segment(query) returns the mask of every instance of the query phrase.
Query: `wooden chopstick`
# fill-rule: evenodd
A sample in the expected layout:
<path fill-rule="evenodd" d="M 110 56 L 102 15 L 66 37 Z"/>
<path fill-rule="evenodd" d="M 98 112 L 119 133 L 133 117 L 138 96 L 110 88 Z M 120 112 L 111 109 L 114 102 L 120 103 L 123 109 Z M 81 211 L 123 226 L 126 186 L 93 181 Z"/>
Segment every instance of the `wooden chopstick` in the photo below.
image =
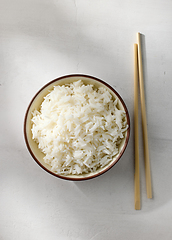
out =
<path fill-rule="evenodd" d="M 150 170 L 149 151 L 148 143 L 147 124 L 146 112 L 145 101 L 144 84 L 143 73 L 142 58 L 141 39 L 140 33 L 137 33 L 138 45 L 138 59 L 139 75 L 140 91 L 141 105 L 142 123 L 143 136 L 144 148 L 145 166 L 146 182 L 147 196 L 148 198 L 152 198 L 152 192 L 151 175 Z"/>
<path fill-rule="evenodd" d="M 139 161 L 139 142 L 138 123 L 138 73 L 138 45 L 136 44 L 134 44 L 134 127 L 135 151 L 135 173 L 134 177 L 135 187 L 135 208 L 136 210 L 140 210 L 140 180 Z"/>

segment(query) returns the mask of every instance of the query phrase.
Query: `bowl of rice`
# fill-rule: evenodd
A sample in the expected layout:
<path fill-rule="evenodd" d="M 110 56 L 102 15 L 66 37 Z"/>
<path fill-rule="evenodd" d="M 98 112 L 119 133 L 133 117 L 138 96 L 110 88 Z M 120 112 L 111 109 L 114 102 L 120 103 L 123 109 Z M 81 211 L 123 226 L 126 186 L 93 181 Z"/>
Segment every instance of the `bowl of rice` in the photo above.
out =
<path fill-rule="evenodd" d="M 130 132 L 130 122 L 128 110 L 122 98 L 114 88 L 102 80 L 91 76 L 80 74 L 73 74 L 60 77 L 50 82 L 41 88 L 32 99 L 26 111 L 24 122 L 24 136 L 27 147 L 31 155 L 38 165 L 47 172 L 57 177 L 67 180 L 77 181 L 90 179 L 101 175 L 113 167 L 119 160 L 123 154 L 128 144 Z"/>

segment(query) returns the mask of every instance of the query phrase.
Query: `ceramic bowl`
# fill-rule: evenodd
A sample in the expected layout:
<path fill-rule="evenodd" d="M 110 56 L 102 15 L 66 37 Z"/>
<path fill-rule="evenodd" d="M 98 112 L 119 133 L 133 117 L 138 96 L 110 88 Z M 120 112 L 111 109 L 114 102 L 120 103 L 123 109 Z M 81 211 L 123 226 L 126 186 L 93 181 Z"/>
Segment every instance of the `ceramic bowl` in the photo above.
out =
<path fill-rule="evenodd" d="M 26 145 L 31 155 L 38 165 L 47 172 L 55 176 L 63 179 L 75 181 L 91 179 L 100 175 L 106 172 L 114 166 L 119 160 L 122 156 L 127 146 L 129 140 L 130 130 L 130 123 L 129 114 L 126 106 L 121 96 L 117 92 L 114 88 L 105 82 L 97 78 L 91 76 L 80 74 L 75 74 L 73 75 L 68 75 L 60 77 L 48 83 L 39 90 L 33 98 L 30 103 L 28 107 L 25 115 L 24 124 L 24 134 Z M 96 172 L 87 174 L 77 175 L 71 175 L 63 176 L 65 175 L 60 175 L 52 171 L 50 166 L 45 163 L 43 159 L 44 155 L 40 150 L 36 142 L 32 138 L 32 131 L 31 133 L 32 122 L 31 124 L 32 113 L 35 109 L 39 109 L 41 104 L 44 99 L 44 97 L 48 94 L 50 90 L 53 90 L 53 87 L 57 85 L 62 85 L 73 82 L 78 80 L 82 80 L 84 84 L 91 84 L 97 88 L 102 86 L 109 90 L 112 95 L 119 100 L 118 103 L 118 107 L 126 112 L 128 127 L 127 131 L 125 132 L 125 136 L 121 143 L 119 148 L 119 152 L 113 159 L 110 163 L 103 168 L 99 168 Z"/>

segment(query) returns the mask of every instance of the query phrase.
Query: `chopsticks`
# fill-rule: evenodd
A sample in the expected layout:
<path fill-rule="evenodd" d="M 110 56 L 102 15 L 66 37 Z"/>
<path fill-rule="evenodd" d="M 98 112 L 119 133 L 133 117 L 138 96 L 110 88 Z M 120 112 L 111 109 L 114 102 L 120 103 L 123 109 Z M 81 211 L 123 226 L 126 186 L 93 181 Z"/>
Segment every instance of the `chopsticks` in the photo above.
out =
<path fill-rule="evenodd" d="M 134 177 L 135 185 L 135 209 L 138 210 L 140 209 L 140 180 L 139 161 L 139 142 L 138 123 L 138 73 L 138 45 L 136 44 L 134 44 L 134 136 L 135 142 L 134 140 L 135 146 L 135 173 Z"/>
<path fill-rule="evenodd" d="M 142 124 L 143 138 L 144 148 L 145 168 L 146 182 L 147 196 L 148 198 L 152 198 L 152 192 L 151 175 L 150 171 L 149 150 L 148 142 L 147 125 L 146 108 L 145 103 L 144 82 L 143 73 L 142 58 L 141 37 L 140 33 L 137 33 L 137 42 L 139 43 L 134 45 L 134 98 L 134 115 L 135 147 L 135 209 L 140 209 L 140 189 L 139 158 L 139 150 L 138 129 L 138 77 L 139 75 L 140 95 L 141 106 Z"/>

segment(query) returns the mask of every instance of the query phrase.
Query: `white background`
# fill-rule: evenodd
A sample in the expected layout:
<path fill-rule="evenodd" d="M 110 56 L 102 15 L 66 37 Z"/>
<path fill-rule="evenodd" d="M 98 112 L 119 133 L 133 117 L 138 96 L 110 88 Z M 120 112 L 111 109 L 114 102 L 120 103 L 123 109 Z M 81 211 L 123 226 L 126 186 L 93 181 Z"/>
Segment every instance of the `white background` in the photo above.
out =
<path fill-rule="evenodd" d="M 172 0 L 165 0 L 60 0 L 0 0 L 0 240 L 93 240 L 116 239 L 121 240 L 172 239 L 172 231 L 171 227 L 172 219 L 172 130 L 171 126 L 172 116 L 171 105 L 172 79 Z M 26 109 L 32 97 L 46 83 L 60 76 L 72 73 L 82 73 L 92 75 L 112 84 L 124 99 L 129 111 L 131 120 L 131 134 L 128 146 L 122 158 L 110 171 L 99 177 L 89 181 L 81 182 L 70 182 L 56 178 L 43 171 L 34 161 L 26 148 L 23 135 L 23 122 Z M 141 32 L 143 36 L 142 41 L 148 130 L 153 192 L 153 199 L 147 199 L 146 194 L 142 138 L 140 126 L 140 159 L 141 181 L 141 211 L 134 210 L 134 164 L 133 113 L 134 89 L 133 44 L 137 41 L 136 32 Z"/>

